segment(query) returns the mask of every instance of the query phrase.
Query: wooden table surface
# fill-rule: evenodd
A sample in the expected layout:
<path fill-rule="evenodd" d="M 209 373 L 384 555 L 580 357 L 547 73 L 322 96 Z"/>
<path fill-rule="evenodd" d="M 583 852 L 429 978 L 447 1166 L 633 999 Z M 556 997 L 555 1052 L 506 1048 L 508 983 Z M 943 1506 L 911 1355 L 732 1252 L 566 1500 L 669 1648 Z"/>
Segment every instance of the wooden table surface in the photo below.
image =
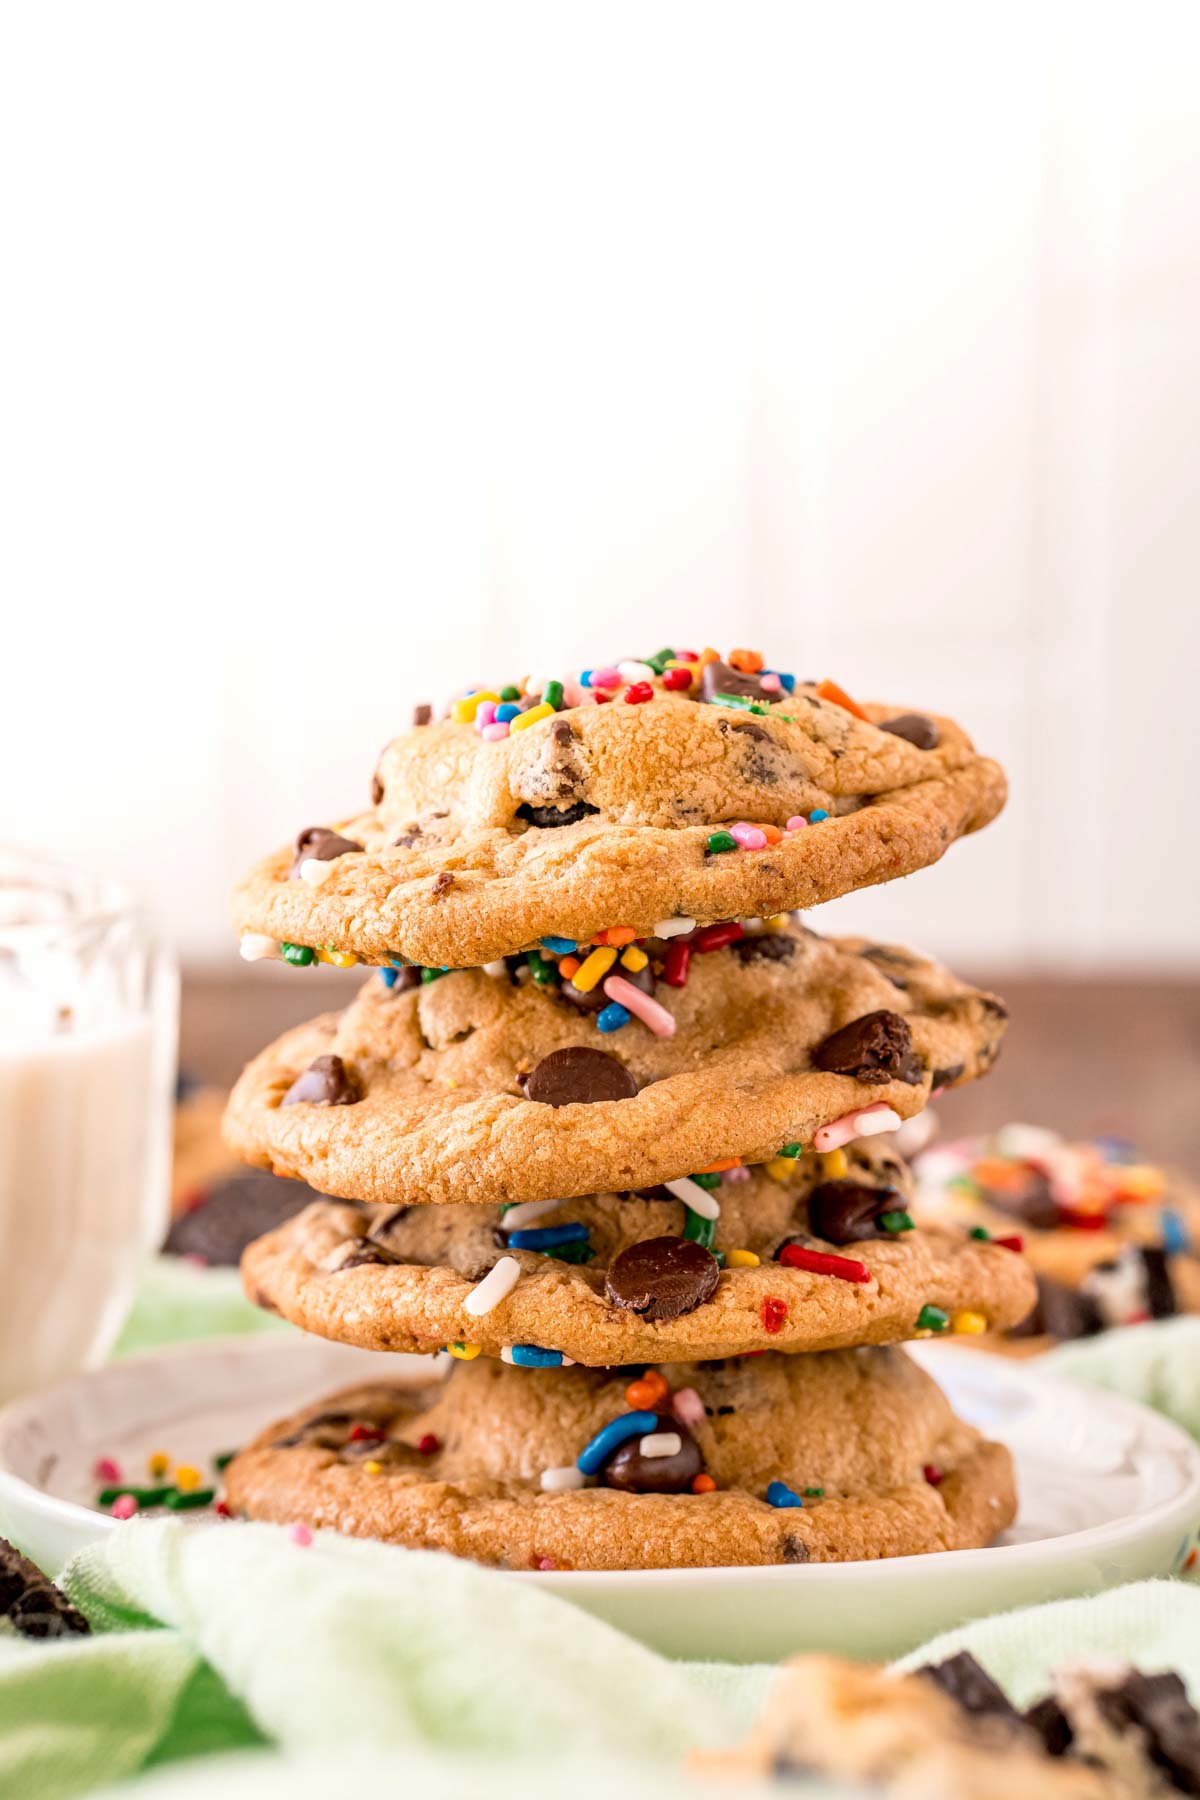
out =
<path fill-rule="evenodd" d="M 1007 1121 L 1022 1120 L 1049 1126 L 1071 1137 L 1111 1131 L 1132 1137 L 1149 1159 L 1169 1163 L 1200 1176 L 1200 982 L 1155 982 L 1125 978 L 1073 980 L 1008 976 L 975 971 L 969 977 L 1005 996 L 1012 1017 L 1002 1056 L 986 1080 L 957 1089 L 937 1104 L 944 1136 L 991 1129 Z M 181 1031 L 181 1066 L 205 1083 L 229 1085 L 244 1062 L 275 1035 L 321 1010 L 335 1010 L 351 997 L 362 979 L 360 972 L 274 969 L 261 966 L 224 975 L 194 974 L 184 979 Z"/>

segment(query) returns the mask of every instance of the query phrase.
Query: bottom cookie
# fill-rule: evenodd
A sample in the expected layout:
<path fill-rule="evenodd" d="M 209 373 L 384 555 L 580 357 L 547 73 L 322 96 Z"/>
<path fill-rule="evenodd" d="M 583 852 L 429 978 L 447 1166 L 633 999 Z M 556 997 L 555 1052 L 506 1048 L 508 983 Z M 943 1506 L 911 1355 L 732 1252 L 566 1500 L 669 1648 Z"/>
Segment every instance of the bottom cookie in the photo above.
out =
<path fill-rule="evenodd" d="M 899 1349 L 862 1349 L 791 1357 L 774 1353 L 635 1371 L 525 1368 L 481 1358 L 456 1364 L 449 1378 L 415 1387 L 375 1384 L 349 1389 L 270 1428 L 235 1458 L 225 1473 L 229 1508 L 248 1518 L 329 1528 L 509 1568 L 612 1570 L 866 1560 L 986 1545 L 1012 1521 L 1017 1507 L 1010 1454 L 957 1418 L 938 1386 Z"/>

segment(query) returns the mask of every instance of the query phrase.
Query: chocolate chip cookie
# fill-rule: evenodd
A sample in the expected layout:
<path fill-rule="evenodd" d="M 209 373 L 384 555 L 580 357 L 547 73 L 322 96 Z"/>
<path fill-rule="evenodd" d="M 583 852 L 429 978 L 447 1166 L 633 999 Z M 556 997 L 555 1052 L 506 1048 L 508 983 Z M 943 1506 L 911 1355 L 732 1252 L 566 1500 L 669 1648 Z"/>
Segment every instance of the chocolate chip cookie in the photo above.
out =
<path fill-rule="evenodd" d="M 1016 1513 L 1009 1453 L 957 1419 L 939 1388 L 899 1350 L 869 1349 L 800 1357 L 765 1356 L 633 1371 L 519 1368 L 484 1358 L 456 1365 L 447 1383 L 414 1388 L 378 1385 L 350 1389 L 273 1426 L 233 1460 L 226 1473 L 228 1505 L 249 1518 L 303 1523 L 420 1548 L 438 1549 L 510 1569 L 622 1569 L 850 1561 L 988 1544 Z"/>
<path fill-rule="evenodd" d="M 826 939 L 790 923 L 750 936 L 736 923 L 698 932 L 681 960 L 676 943 L 654 938 L 608 950 L 603 961 L 664 1016 L 648 1025 L 632 1016 L 617 1030 L 593 1004 L 586 971 L 548 953 L 428 979 L 390 972 L 369 980 L 350 1009 L 289 1032 L 249 1064 L 233 1091 L 225 1123 L 230 1144 L 246 1160 L 307 1181 L 323 1193 L 381 1203 L 513 1202 L 642 1188 L 734 1160 L 763 1163 L 786 1146 L 828 1148 L 917 1113 L 932 1089 L 982 1074 L 997 1054 L 1007 1017 L 1002 1003 L 911 952 L 858 939 Z M 872 1107 L 874 1115 L 832 1128 Z"/>
<path fill-rule="evenodd" d="M 304 823 L 293 843 L 265 858 L 237 887 L 232 911 L 247 955 L 447 966 L 481 965 L 554 936 L 585 943 L 612 926 L 651 936 L 660 922 L 682 918 L 696 924 L 804 908 L 935 863 L 952 841 L 989 823 L 1005 801 L 1005 776 L 952 721 L 884 705 L 859 706 L 832 683 L 761 686 L 770 671 L 748 673 L 705 652 L 669 688 L 667 666 L 607 689 L 572 678 L 540 684 L 487 689 L 456 702 L 448 719 L 416 726 L 386 746 L 371 781 L 371 809 L 331 825 Z"/>
<path fill-rule="evenodd" d="M 997 1244 L 912 1228 L 906 1166 L 877 1139 L 828 1156 L 810 1153 L 783 1163 L 771 1177 L 760 1168 L 728 1170 L 715 1190 L 685 1180 L 647 1190 L 520 1206 L 371 1207 L 320 1201 L 249 1248 L 242 1262 L 247 1293 L 305 1330 L 372 1349 L 427 1352 L 451 1343 L 467 1354 L 499 1355 L 515 1346 L 534 1346 L 592 1366 L 727 1356 L 762 1348 L 798 1352 L 894 1342 L 940 1330 L 975 1333 L 1016 1324 L 1034 1305 L 1034 1282 L 1022 1258 Z"/>

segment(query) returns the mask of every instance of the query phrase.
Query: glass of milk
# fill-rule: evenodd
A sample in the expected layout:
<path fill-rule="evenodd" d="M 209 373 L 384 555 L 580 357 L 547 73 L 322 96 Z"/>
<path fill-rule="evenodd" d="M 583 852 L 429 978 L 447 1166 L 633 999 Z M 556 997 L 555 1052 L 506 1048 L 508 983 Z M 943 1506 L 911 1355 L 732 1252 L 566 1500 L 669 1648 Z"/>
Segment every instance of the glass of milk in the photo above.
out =
<path fill-rule="evenodd" d="M 0 851 L 0 1401 L 101 1362 L 122 1328 L 146 1257 L 160 1243 L 167 1222 L 178 999 L 176 966 L 127 895 L 108 881 Z"/>

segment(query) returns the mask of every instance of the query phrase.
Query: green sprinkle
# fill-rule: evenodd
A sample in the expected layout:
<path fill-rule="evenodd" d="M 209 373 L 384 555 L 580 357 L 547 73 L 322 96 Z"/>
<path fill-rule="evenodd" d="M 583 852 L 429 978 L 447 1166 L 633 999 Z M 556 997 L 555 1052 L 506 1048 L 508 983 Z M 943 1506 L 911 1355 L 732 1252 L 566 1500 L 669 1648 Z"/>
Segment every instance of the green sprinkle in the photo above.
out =
<path fill-rule="evenodd" d="M 428 984 L 433 982 L 440 978 L 447 971 L 439 968 L 426 967 L 421 970 L 421 979 L 423 984 Z"/>
<path fill-rule="evenodd" d="M 990 1241 L 990 1233 L 984 1228 L 980 1226 L 972 1227 L 969 1233 L 970 1238 L 979 1241 Z"/>
<path fill-rule="evenodd" d="M 905 1211 L 890 1211 L 880 1214 L 880 1223 L 886 1231 L 897 1234 L 914 1229 L 914 1221 L 911 1215 Z"/>
<path fill-rule="evenodd" d="M 689 1178 L 702 1188 L 709 1190 L 716 1190 L 721 1184 L 721 1174 L 717 1172 L 706 1172 L 693 1175 Z"/>
<path fill-rule="evenodd" d="M 717 854 L 736 850 L 738 847 L 736 841 L 728 831 L 718 831 L 709 835 L 706 844 L 706 854 Z"/>
<path fill-rule="evenodd" d="M 824 1487 L 806 1487 L 803 1491 L 804 1497 L 811 1498 L 819 1498 L 824 1497 L 825 1491 Z"/>
<path fill-rule="evenodd" d="M 503 687 L 500 691 L 500 699 L 502 703 L 514 703 L 519 701 L 522 696 L 519 688 L 511 684 Z"/>
<path fill-rule="evenodd" d="M 535 950 L 531 950 L 526 953 L 527 961 L 532 973 L 534 981 L 541 985 L 554 985 L 559 979 L 556 966 L 548 962 Z"/>
<path fill-rule="evenodd" d="M 281 941 L 280 948 L 282 959 L 293 966 L 308 966 L 316 961 L 316 953 L 311 947 Z"/>
<path fill-rule="evenodd" d="M 112 1505 L 114 1501 L 123 1496 L 132 1496 L 140 1507 L 154 1507 L 162 1505 L 174 1490 L 171 1486 L 144 1488 L 128 1485 L 114 1485 L 101 1490 L 97 1497 L 96 1505 L 108 1507 Z"/>
<path fill-rule="evenodd" d="M 195 1509 L 210 1505 L 215 1498 L 216 1489 L 212 1488 L 201 1488 L 189 1491 L 172 1491 L 166 1495 L 165 1502 L 167 1508 L 174 1511 Z"/>
<path fill-rule="evenodd" d="M 980 1196 L 982 1191 L 976 1183 L 967 1175 L 960 1175 L 950 1179 L 946 1184 L 948 1190 L 962 1192 L 975 1196 Z"/>
<path fill-rule="evenodd" d="M 552 1260 L 557 1260 L 570 1264 L 582 1264 L 593 1260 L 596 1253 L 587 1242 L 576 1242 L 536 1252 Z"/>
<path fill-rule="evenodd" d="M 561 708 L 563 701 L 563 684 L 556 680 L 551 680 L 546 683 L 541 696 L 542 702 L 550 705 L 556 710 Z"/>
<path fill-rule="evenodd" d="M 803 1153 L 803 1147 L 800 1142 L 794 1141 L 786 1144 L 779 1149 L 778 1154 L 781 1158 L 796 1159 Z"/>
<path fill-rule="evenodd" d="M 223 1473 L 238 1452 L 232 1451 L 218 1454 L 211 1459 L 214 1470 L 218 1473 Z"/>
<path fill-rule="evenodd" d="M 675 653 L 672 648 L 665 647 L 652 656 L 644 659 L 647 665 L 653 669 L 657 675 L 661 676 L 669 662 L 674 659 Z"/>
<path fill-rule="evenodd" d="M 917 1329 L 938 1332 L 946 1330 L 949 1325 L 949 1315 L 943 1309 L 927 1303 L 921 1309 L 916 1322 Z"/>
<path fill-rule="evenodd" d="M 711 1250 L 715 1236 L 716 1221 L 702 1217 L 688 1208 L 686 1214 L 683 1236 L 687 1239 L 695 1242 L 707 1249 Z"/>

